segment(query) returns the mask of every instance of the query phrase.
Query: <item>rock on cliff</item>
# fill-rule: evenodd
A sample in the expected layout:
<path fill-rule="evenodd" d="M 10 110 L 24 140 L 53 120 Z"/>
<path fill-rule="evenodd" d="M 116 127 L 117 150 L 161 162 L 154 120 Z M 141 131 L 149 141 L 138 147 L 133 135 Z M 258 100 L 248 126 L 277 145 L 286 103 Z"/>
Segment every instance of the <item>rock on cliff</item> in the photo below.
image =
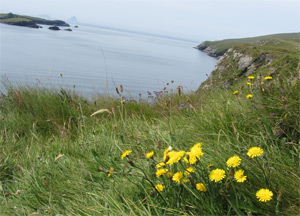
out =
<path fill-rule="evenodd" d="M 222 55 L 214 48 L 207 47 L 199 44 L 198 48 L 212 56 L 216 56 L 218 59 L 214 69 L 206 81 L 201 84 L 198 90 L 212 88 L 228 88 L 237 84 L 246 85 L 248 76 L 250 75 L 263 77 L 266 76 L 276 76 L 279 74 L 286 74 L 288 77 L 289 70 L 296 70 L 298 63 L 298 57 L 300 45 L 299 44 L 299 39 L 272 39 L 265 41 L 264 39 L 264 43 L 252 44 L 239 44 L 235 45 L 231 48 L 225 50 L 225 51 Z"/>

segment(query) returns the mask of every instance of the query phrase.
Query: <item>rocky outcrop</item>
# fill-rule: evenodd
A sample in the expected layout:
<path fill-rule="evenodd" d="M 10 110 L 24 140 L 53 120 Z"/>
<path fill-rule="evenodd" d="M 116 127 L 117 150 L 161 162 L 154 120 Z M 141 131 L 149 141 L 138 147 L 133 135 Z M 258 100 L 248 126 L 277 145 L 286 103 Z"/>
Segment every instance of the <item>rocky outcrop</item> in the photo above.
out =
<path fill-rule="evenodd" d="M 230 47 L 223 55 L 219 56 L 214 69 L 209 76 L 207 80 L 200 85 L 199 90 L 203 89 L 207 89 L 213 87 L 227 88 L 233 85 L 235 80 L 241 79 L 248 76 L 252 74 L 259 68 L 270 65 L 274 59 L 267 53 L 261 53 L 258 57 L 254 58 L 250 53 L 245 52 L 245 50 L 237 50 Z"/>
<path fill-rule="evenodd" d="M 59 27 L 56 26 L 52 26 L 47 29 L 52 30 L 58 31 L 61 30 Z"/>
<path fill-rule="evenodd" d="M 206 44 L 208 43 L 204 42 L 202 43 L 196 47 L 193 47 L 204 52 L 208 54 L 209 56 L 216 57 L 222 56 L 226 51 L 226 50 L 219 51 L 215 48 L 212 47 Z"/>

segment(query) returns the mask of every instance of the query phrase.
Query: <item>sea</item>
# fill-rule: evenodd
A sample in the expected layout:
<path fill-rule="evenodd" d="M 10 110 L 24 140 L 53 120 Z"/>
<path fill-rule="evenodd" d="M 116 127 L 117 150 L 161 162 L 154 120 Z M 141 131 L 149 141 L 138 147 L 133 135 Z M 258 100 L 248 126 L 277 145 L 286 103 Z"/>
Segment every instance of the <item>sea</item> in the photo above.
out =
<path fill-rule="evenodd" d="M 47 25 L 39 29 L 0 24 L 0 70 L 1 78 L 0 91 L 5 94 L 5 87 L 7 83 L 14 85 L 30 85 L 51 88 L 63 88 L 87 97 L 102 95 L 117 97 L 117 87 L 120 94 L 120 84 L 123 92 L 124 97 L 135 99 L 139 97 L 145 98 L 157 92 L 175 92 L 179 85 L 183 92 L 194 92 L 206 78 L 213 69 L 217 60 L 194 48 L 200 43 L 182 39 L 177 39 L 159 36 L 112 29 L 82 24 L 75 28 L 75 24 L 70 27 L 73 31 L 57 31 L 49 30 Z"/>

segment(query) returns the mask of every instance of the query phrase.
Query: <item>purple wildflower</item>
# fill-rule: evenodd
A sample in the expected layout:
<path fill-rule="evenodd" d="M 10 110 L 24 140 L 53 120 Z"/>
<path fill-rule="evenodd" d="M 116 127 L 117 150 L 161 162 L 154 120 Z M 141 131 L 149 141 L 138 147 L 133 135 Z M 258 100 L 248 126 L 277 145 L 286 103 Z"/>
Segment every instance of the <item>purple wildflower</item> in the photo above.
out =
<path fill-rule="evenodd" d="M 281 93 L 284 93 L 285 91 L 282 87 L 281 89 Z"/>
<path fill-rule="evenodd" d="M 273 116 L 276 114 L 272 112 L 271 111 L 270 115 Z"/>

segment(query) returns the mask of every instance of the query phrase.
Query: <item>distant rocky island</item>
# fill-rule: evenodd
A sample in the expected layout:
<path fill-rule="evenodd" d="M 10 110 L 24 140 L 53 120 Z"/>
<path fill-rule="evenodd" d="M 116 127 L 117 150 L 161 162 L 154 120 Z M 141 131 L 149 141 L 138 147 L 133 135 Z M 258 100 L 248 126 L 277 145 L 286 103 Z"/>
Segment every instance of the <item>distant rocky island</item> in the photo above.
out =
<path fill-rule="evenodd" d="M 58 27 L 58 26 L 65 27 L 69 27 L 71 26 L 67 23 L 61 20 L 50 20 L 34 17 L 22 15 L 19 15 L 11 13 L 0 13 L 0 23 L 4 23 L 5 24 L 21 26 L 33 28 L 41 28 L 40 24 L 41 25 L 49 25 L 54 26 L 49 28 L 49 29 L 54 30 L 60 30 Z M 53 28 L 53 27 L 57 27 L 57 28 Z"/>

